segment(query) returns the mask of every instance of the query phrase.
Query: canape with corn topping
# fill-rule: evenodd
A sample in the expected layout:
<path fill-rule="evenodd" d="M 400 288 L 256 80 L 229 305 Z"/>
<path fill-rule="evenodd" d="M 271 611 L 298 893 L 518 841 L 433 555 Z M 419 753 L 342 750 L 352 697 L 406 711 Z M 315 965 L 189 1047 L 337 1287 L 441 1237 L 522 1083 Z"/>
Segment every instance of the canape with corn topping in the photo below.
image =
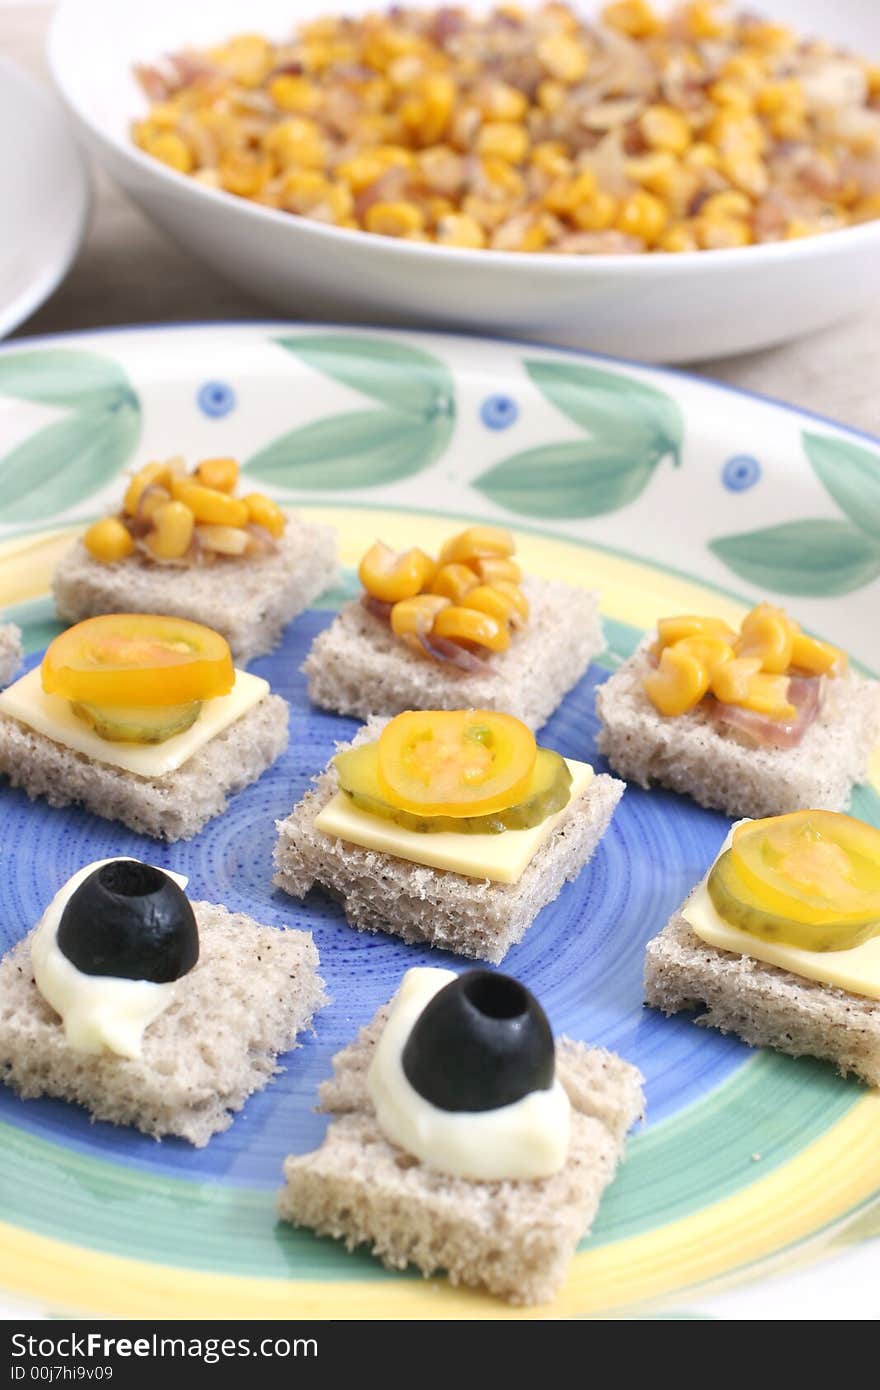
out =
<path fill-rule="evenodd" d="M 284 627 L 331 583 L 336 573 L 336 539 L 330 527 L 309 524 L 288 513 L 264 493 L 244 489 L 237 462 L 229 457 L 208 457 L 189 470 L 181 457 L 147 463 L 128 478 L 118 509 L 92 523 L 63 557 L 52 580 L 59 617 L 73 623 L 100 614 L 119 612 L 159 613 L 190 619 L 217 630 L 226 638 L 239 665 L 272 649 L 279 641 Z"/>

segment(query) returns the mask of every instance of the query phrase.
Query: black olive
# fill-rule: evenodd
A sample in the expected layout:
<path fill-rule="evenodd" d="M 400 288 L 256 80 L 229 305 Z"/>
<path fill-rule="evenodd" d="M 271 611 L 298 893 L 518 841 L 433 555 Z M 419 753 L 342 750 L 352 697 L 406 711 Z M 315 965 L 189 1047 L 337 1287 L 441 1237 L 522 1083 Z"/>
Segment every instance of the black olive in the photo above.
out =
<path fill-rule="evenodd" d="M 426 1100 L 444 1111 L 488 1111 L 516 1102 L 533 1091 L 551 1088 L 554 1079 L 555 1051 L 552 1033 L 544 1010 L 528 990 L 512 977 L 482 969 L 464 973 L 433 996 L 415 1023 L 402 1053 L 402 1067 L 413 1088 Z"/>
<path fill-rule="evenodd" d="M 101 866 L 86 878 L 72 894 L 63 911 L 57 933 L 57 943 L 63 955 L 84 974 L 165 983 L 181 978 L 196 964 L 199 954 L 198 928 L 189 900 L 174 880 L 160 870 L 132 859 L 120 859 Z"/>

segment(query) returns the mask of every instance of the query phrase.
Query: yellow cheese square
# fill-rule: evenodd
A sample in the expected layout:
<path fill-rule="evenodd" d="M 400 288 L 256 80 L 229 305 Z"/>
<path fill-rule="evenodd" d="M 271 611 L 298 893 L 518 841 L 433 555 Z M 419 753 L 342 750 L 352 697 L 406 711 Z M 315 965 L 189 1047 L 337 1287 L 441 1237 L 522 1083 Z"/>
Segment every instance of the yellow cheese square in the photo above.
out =
<path fill-rule="evenodd" d="M 707 876 L 699 883 L 681 910 L 682 915 L 700 939 L 717 948 L 777 966 L 801 977 L 837 987 L 857 995 L 880 999 L 880 936 L 872 938 L 853 949 L 831 952 L 814 952 L 801 948 L 763 940 L 726 921 L 717 911 L 708 893 Z M 732 830 L 720 849 L 718 857 L 731 845 Z"/>
<path fill-rule="evenodd" d="M 179 769 L 214 737 L 222 732 L 265 697 L 270 688 L 267 681 L 250 673 L 236 671 L 234 689 L 227 695 L 205 701 L 197 719 L 191 728 L 158 744 L 143 745 L 105 740 L 73 713 L 68 700 L 43 692 L 40 671 L 38 666 L 0 693 L 0 715 L 9 716 L 54 741 L 85 755 L 91 760 L 111 765 L 145 778 L 157 778 Z"/>
<path fill-rule="evenodd" d="M 528 865 L 567 812 L 567 807 L 533 828 L 507 831 L 497 834 L 418 833 L 367 813 L 356 807 L 344 793 L 338 792 L 315 818 L 315 828 L 322 833 L 368 849 L 395 856 L 424 866 L 505 884 L 516 884 Z M 572 776 L 570 803 L 583 792 L 595 775 L 589 764 L 567 759 Z"/>

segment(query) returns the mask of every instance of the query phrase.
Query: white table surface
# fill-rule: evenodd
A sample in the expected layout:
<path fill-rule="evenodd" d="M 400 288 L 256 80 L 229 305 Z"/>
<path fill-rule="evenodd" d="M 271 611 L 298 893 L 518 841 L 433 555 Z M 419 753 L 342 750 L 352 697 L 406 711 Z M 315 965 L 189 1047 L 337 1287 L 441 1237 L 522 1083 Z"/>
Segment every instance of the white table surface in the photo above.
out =
<path fill-rule="evenodd" d="M 272 314 L 264 303 L 233 287 L 169 241 L 102 175 L 97 175 L 95 210 L 87 239 L 65 282 L 13 336 L 21 337 L 120 324 L 264 318 Z M 789 345 L 739 357 L 694 366 L 693 371 L 791 402 L 880 435 L 880 297 L 880 263 L 875 284 L 864 289 L 875 294 L 873 306 L 861 317 Z M 51 7 L 33 0 L 0 0 L 0 50 L 46 82 L 43 45 Z M 327 8 L 345 8 L 337 2 Z"/>

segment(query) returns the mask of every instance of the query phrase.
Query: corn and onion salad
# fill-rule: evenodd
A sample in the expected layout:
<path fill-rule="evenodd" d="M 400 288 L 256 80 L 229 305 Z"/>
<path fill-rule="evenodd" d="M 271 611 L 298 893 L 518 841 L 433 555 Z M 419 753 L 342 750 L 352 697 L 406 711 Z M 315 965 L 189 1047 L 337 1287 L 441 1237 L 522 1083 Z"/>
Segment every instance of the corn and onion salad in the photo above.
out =
<path fill-rule="evenodd" d="M 480 18 L 463 9 L 393 9 L 359 19 L 327 17 L 304 24 L 284 43 L 247 32 L 210 51 L 185 51 L 137 72 L 150 101 L 149 115 L 133 123 L 132 136 L 142 150 L 201 183 L 274 209 L 350 229 L 454 247 L 582 254 L 710 250 L 803 237 L 880 217 L 880 68 L 817 39 L 800 37 L 786 27 L 708 0 L 692 0 L 662 15 L 644 0 L 612 0 L 592 22 L 560 2 L 529 10 L 505 5 Z"/>

